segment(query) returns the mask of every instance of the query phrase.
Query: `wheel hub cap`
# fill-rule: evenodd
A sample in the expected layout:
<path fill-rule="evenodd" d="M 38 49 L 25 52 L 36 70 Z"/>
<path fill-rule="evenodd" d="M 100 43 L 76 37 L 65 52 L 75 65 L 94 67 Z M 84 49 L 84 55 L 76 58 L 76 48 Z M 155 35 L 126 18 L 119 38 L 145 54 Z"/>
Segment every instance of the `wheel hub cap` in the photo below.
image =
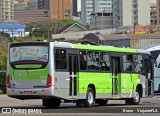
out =
<path fill-rule="evenodd" d="M 138 102 L 139 100 L 139 93 L 137 91 L 135 94 L 135 102 Z"/>
<path fill-rule="evenodd" d="M 93 102 L 93 95 L 90 91 L 88 94 L 88 101 L 91 105 Z"/>

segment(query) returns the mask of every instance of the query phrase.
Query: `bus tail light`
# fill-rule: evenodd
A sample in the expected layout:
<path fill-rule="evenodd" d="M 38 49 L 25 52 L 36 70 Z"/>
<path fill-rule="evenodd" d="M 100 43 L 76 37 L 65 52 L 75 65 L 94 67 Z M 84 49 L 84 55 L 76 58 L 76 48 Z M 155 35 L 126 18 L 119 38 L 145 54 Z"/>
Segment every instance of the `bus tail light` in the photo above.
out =
<path fill-rule="evenodd" d="M 52 86 L 52 78 L 50 74 L 48 74 L 46 86 L 48 88 Z"/>
<path fill-rule="evenodd" d="M 9 73 L 7 76 L 7 88 L 11 88 L 11 81 Z"/>

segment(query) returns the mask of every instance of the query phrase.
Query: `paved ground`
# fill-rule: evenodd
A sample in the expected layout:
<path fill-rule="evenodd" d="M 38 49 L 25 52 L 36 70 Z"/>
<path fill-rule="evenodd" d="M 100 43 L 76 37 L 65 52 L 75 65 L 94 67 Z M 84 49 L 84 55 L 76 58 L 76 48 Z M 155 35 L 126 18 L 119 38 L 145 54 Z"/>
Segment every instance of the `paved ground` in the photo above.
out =
<path fill-rule="evenodd" d="M 19 100 L 7 97 L 6 95 L 0 95 L 0 113 L 2 109 L 2 108 L 6 108 L 17 109 L 25 110 L 32 109 L 30 110 L 37 109 L 35 110 L 40 109 L 42 112 L 43 113 L 38 115 L 42 115 L 51 115 L 52 114 L 57 115 L 75 115 L 76 112 L 76 115 L 98 115 L 106 115 L 108 112 L 108 115 L 118 115 L 116 116 L 124 115 L 128 115 L 123 112 L 129 112 L 127 113 L 133 112 L 130 116 L 133 114 L 137 113 L 139 115 L 158 115 L 158 116 L 160 115 L 160 96 L 156 96 L 152 98 L 143 98 L 141 101 L 140 105 L 136 105 L 130 106 L 132 105 L 126 105 L 123 100 L 121 101 L 119 100 L 109 101 L 107 105 L 105 106 L 101 106 L 95 105 L 94 107 L 90 108 L 77 108 L 75 104 L 76 103 L 62 103 L 59 109 L 46 109 L 46 108 L 42 106 L 42 101 L 40 100 Z M 152 112 L 154 111 L 157 112 L 157 111 L 159 112 L 158 114 L 154 113 L 149 113 L 148 112 Z M 143 113 L 142 112 L 145 112 L 146 110 L 147 112 L 147 113 Z M 120 113 L 122 113 L 124 114 L 120 114 Z M 21 114 L 20 114 L 18 115 L 23 115 Z M 139 112 L 140 112 L 142 113 L 138 113 Z M 46 113 L 51 113 L 49 114 Z M 85 114 L 82 114 L 83 113 Z"/>

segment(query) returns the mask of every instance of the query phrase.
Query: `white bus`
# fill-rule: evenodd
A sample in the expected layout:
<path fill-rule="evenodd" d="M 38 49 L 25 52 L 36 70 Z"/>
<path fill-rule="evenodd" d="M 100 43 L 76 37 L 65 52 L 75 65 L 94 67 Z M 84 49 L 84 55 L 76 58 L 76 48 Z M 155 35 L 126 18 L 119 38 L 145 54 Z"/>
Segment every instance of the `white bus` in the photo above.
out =
<path fill-rule="evenodd" d="M 148 50 L 155 59 L 156 60 L 154 66 L 154 91 L 156 92 L 160 92 L 160 44 L 154 44 L 156 45 L 152 45 L 145 48 L 144 49 Z"/>
<path fill-rule="evenodd" d="M 121 100 L 125 100 L 127 104 L 135 105 L 139 104 L 141 97 L 152 96 L 154 92 L 153 89 L 153 81 L 148 80 L 153 78 L 153 68 L 154 62 L 151 57 L 150 53 L 146 50 L 140 50 L 128 48 L 121 48 L 109 46 L 99 46 L 89 45 L 73 44 L 65 42 L 44 42 L 40 41 L 38 42 L 30 42 L 14 43 L 10 44 L 8 51 L 7 76 L 7 95 L 14 98 L 21 99 L 42 99 L 43 106 L 51 108 L 58 108 L 62 99 L 66 102 L 75 102 L 78 107 L 82 106 L 86 106 L 90 107 L 97 103 L 100 105 L 104 105 L 110 100 L 116 99 Z"/>

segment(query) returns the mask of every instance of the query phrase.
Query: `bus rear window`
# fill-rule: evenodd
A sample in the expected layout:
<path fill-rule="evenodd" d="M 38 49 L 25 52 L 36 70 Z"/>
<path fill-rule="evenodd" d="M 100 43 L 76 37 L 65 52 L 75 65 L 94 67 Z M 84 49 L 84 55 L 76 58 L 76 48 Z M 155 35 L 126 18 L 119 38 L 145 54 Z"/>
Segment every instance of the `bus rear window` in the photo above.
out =
<path fill-rule="evenodd" d="M 48 46 L 18 46 L 20 47 L 16 46 L 18 47 L 11 47 L 10 50 L 10 63 L 17 62 L 26 61 L 36 61 L 36 63 L 41 62 L 48 62 Z M 33 63 L 35 62 L 31 62 Z"/>

